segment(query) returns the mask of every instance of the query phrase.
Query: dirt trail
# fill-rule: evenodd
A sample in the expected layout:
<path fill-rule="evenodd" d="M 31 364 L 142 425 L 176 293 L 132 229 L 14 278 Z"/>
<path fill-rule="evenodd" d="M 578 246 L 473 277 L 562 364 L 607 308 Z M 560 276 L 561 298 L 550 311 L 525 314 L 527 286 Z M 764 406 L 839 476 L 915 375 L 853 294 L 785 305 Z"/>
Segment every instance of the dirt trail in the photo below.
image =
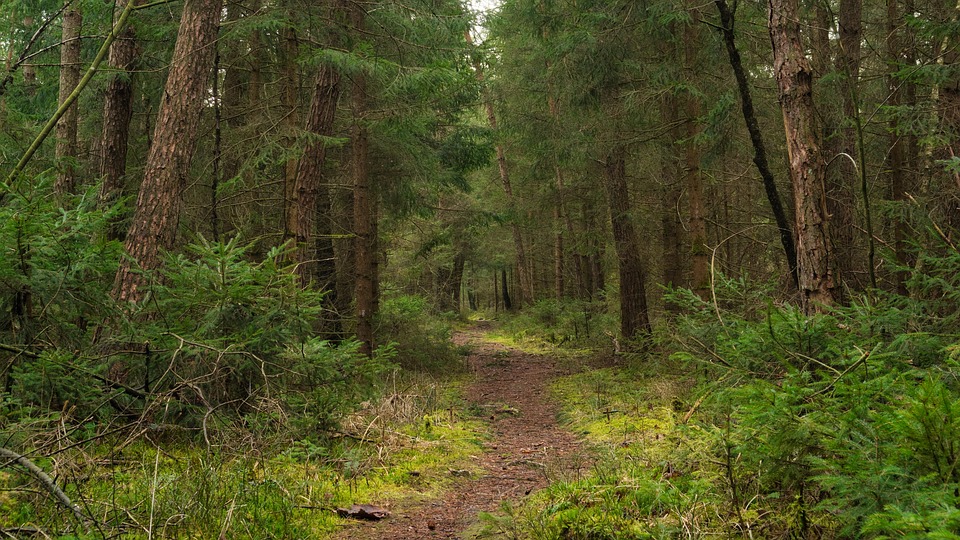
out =
<path fill-rule="evenodd" d="M 460 479 L 441 499 L 408 509 L 395 509 L 392 517 L 376 524 L 357 523 L 336 536 L 339 540 L 358 539 L 437 539 L 460 538 L 463 531 L 476 521 L 478 513 L 497 511 L 504 500 L 516 500 L 548 484 L 548 478 L 569 477 L 583 473 L 589 462 L 577 440 L 557 425 L 555 405 L 549 400 L 547 383 L 558 374 L 555 361 L 549 357 L 527 354 L 482 340 L 484 327 L 476 327 L 457 334 L 453 339 L 458 345 L 470 343 L 474 350 L 467 360 L 474 377 L 466 392 L 467 399 L 487 411 L 494 435 L 478 462 L 484 471 L 480 477 Z"/>

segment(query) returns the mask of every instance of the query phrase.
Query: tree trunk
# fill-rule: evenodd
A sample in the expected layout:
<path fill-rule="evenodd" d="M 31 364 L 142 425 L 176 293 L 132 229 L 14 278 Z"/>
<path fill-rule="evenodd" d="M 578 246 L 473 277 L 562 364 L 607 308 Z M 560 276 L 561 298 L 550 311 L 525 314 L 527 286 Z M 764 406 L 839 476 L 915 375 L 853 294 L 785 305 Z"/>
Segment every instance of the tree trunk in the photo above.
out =
<path fill-rule="evenodd" d="M 294 260 L 296 264 L 296 272 L 302 285 L 306 286 L 312 277 L 318 275 L 317 265 L 324 265 L 323 275 L 329 279 L 334 274 L 329 270 L 333 263 L 332 253 L 324 253 L 326 259 L 318 262 L 315 250 L 320 239 L 316 234 L 315 220 L 326 220 L 329 209 L 329 195 L 325 192 L 321 197 L 320 192 L 329 190 L 324 183 L 323 170 L 327 150 L 326 143 L 321 140 L 309 143 L 300 159 L 288 206 L 288 226 L 295 242 Z M 317 136 L 328 137 L 333 134 L 333 124 L 340 93 L 340 74 L 332 65 L 324 64 L 319 67 L 314 86 L 306 131 Z M 330 231 L 326 230 L 323 234 L 330 243 Z M 327 207 L 322 209 L 321 202 Z"/>
<path fill-rule="evenodd" d="M 299 128 L 298 108 L 299 78 L 299 69 L 296 61 L 299 54 L 299 42 L 295 29 L 291 27 L 286 27 L 283 32 L 282 75 L 283 82 L 281 100 L 284 113 L 285 147 L 290 148 L 294 147 L 296 143 L 296 135 Z M 298 160 L 290 156 L 284 164 L 283 173 L 284 199 L 284 240 L 296 240 L 295 223 L 297 218 L 294 213 L 295 184 L 297 180 Z"/>
<path fill-rule="evenodd" d="M 610 211 L 610 218 L 618 263 L 620 290 L 621 333 L 625 340 L 631 340 L 642 335 L 648 335 L 651 330 L 645 292 L 645 270 L 640 254 L 641 249 L 640 242 L 630 216 L 630 202 L 625 167 L 626 154 L 624 147 L 616 147 L 606 158 L 604 166 L 605 183 Z"/>
<path fill-rule="evenodd" d="M 248 104 L 251 110 L 255 111 L 262 107 L 263 96 L 264 94 L 262 68 L 264 54 L 261 30 L 257 28 L 253 28 L 250 35 L 249 54 L 249 65 Z M 251 0 L 250 11 L 254 13 L 259 12 L 262 6 L 262 0 Z"/>
<path fill-rule="evenodd" d="M 909 293 L 906 284 L 914 258 L 909 250 L 909 227 L 906 217 L 907 213 L 904 207 L 907 203 L 909 193 L 914 187 L 914 172 L 910 166 L 911 156 L 916 156 L 917 148 L 915 141 L 916 137 L 909 133 L 909 129 L 899 125 L 898 119 L 894 115 L 889 122 L 889 147 L 887 173 L 891 199 L 898 205 L 898 211 L 894 212 L 892 222 L 895 258 L 900 268 L 895 271 L 893 277 L 895 289 L 901 296 Z M 903 106 L 913 106 L 916 94 L 913 83 L 897 79 L 896 74 L 901 68 L 904 61 L 909 65 L 912 54 L 906 44 L 906 22 L 898 6 L 898 0 L 887 0 L 886 52 L 888 68 L 887 82 L 889 95 L 888 103 L 892 109 L 897 110 Z M 912 7 L 906 5 L 903 13 L 913 13 Z"/>
<path fill-rule="evenodd" d="M 25 93 L 30 96 L 36 95 L 37 77 L 36 66 L 31 62 L 27 62 L 23 64 L 22 70 Z M 33 34 L 34 30 L 35 19 L 33 15 L 25 15 L 22 20 L 22 24 L 25 32 L 28 36 Z"/>
<path fill-rule="evenodd" d="M 157 117 L 153 143 L 146 161 L 144 178 L 138 195 L 135 213 L 123 247 L 130 257 L 122 259 L 114 284 L 113 297 L 121 303 L 139 303 L 147 293 L 148 276 L 139 271 L 151 272 L 161 266 L 161 252 L 174 247 L 182 203 L 182 192 L 186 185 L 211 72 L 223 0 L 187 0 L 184 5 L 175 48 Z"/>
<path fill-rule="evenodd" d="M 501 271 L 501 288 L 502 299 L 504 310 L 508 311 L 513 309 L 513 306 L 509 292 L 507 275 L 506 268 L 502 268 Z"/>
<path fill-rule="evenodd" d="M 243 100 L 249 89 L 249 82 L 242 59 L 248 55 L 246 47 L 252 47 L 252 37 L 245 40 L 242 37 L 225 43 L 221 53 L 224 72 L 220 104 L 221 104 L 222 122 L 218 122 L 218 133 L 223 135 L 219 140 L 222 146 L 220 154 L 220 174 L 218 179 L 229 183 L 240 174 L 244 157 L 243 151 L 237 143 L 236 133 L 247 121 L 247 109 Z M 226 16 L 227 24 L 237 24 L 242 20 L 241 13 L 244 8 L 242 1 L 229 1 L 226 6 Z M 216 233 L 227 237 L 233 232 L 234 224 L 222 212 L 216 212 Z M 216 205 L 220 196 L 215 188 L 212 193 L 212 203 Z"/>
<path fill-rule="evenodd" d="M 680 169 L 678 157 L 675 148 L 676 142 L 681 136 L 676 128 L 678 124 L 676 98 L 668 93 L 661 100 L 661 119 L 665 126 L 672 126 L 667 132 L 667 137 L 662 146 L 661 167 L 663 183 L 663 193 L 660 199 L 662 205 L 661 209 L 663 278 L 663 285 L 670 287 L 681 287 L 686 285 L 683 279 L 683 251 L 682 224 L 680 216 L 680 203 L 682 196 L 682 186 L 677 174 Z"/>
<path fill-rule="evenodd" d="M 555 195 L 553 208 L 554 230 L 554 244 L 553 248 L 554 264 L 554 291 L 556 300 L 561 300 L 565 295 L 564 269 L 565 265 L 564 238 L 564 228 L 567 224 L 563 221 L 564 215 L 564 177 L 558 155 L 553 155 L 555 178 Z M 550 94 L 548 100 L 548 108 L 552 121 L 556 124 L 559 120 L 559 106 L 557 100 Z M 548 93 L 553 91 L 548 88 Z"/>
<path fill-rule="evenodd" d="M 364 116 L 367 108 L 367 88 L 365 75 L 356 73 L 353 77 L 352 92 L 352 111 L 353 115 L 351 160 L 353 177 L 354 213 L 355 288 L 354 292 L 357 319 L 356 328 L 356 335 L 361 344 L 361 352 L 369 356 L 375 348 L 373 324 L 376 305 L 376 259 L 377 255 L 375 238 L 376 202 L 368 167 L 369 140 Z M 351 14 L 354 31 L 361 32 L 365 25 L 366 12 L 362 5 L 355 4 Z"/>
<path fill-rule="evenodd" d="M 73 103 L 59 121 L 56 128 L 56 160 L 58 167 L 58 174 L 54 186 L 54 193 L 59 196 L 76 191 L 78 148 L 77 143 L 78 109 L 77 104 Z M 80 33 L 82 22 L 81 12 L 75 7 L 69 7 L 63 14 L 60 65 L 59 97 L 58 103 L 63 104 L 80 81 L 80 56 L 81 48 Z"/>
<path fill-rule="evenodd" d="M 590 202 L 586 212 L 587 216 L 587 230 L 592 232 L 589 244 L 588 264 L 587 272 L 589 279 L 589 300 L 605 298 L 605 274 L 603 264 L 605 243 L 601 240 L 605 228 L 598 218 L 599 210 Z"/>
<path fill-rule="evenodd" d="M 707 237 L 704 186 L 700 166 L 700 150 L 696 139 L 699 132 L 697 124 L 699 120 L 701 106 L 698 97 L 692 92 L 687 92 L 685 99 L 685 127 L 684 182 L 688 192 L 689 224 L 689 242 L 691 253 L 691 283 L 693 291 L 703 300 L 709 297 L 709 249 L 707 245 Z M 699 12 L 695 9 L 691 9 L 691 22 L 685 25 L 684 34 L 684 68 L 686 72 L 687 84 L 693 85 L 699 75 L 697 57 L 700 45 L 699 28 Z"/>
<path fill-rule="evenodd" d="M 356 242 L 353 225 L 354 215 L 354 194 L 352 188 L 337 190 L 332 198 L 334 212 L 332 222 L 334 228 L 334 243 L 336 270 L 336 299 L 337 312 L 343 316 L 351 314 L 354 307 L 354 294 L 356 286 L 355 255 Z"/>
<path fill-rule="evenodd" d="M 854 191 L 859 172 L 857 160 L 857 132 L 854 120 L 859 114 L 858 108 L 861 30 L 861 0 L 841 0 L 839 18 L 839 46 L 835 67 L 839 75 L 837 87 L 841 95 L 841 112 L 835 120 L 836 124 L 826 135 L 828 141 L 825 159 L 833 161 L 826 174 L 826 202 L 831 224 L 830 231 L 837 273 L 837 285 L 853 286 L 855 263 L 854 234 L 855 226 L 854 217 L 856 213 Z M 837 291 L 842 296 L 842 286 Z M 865 163 L 859 163 L 859 167 L 864 167 Z"/>
<path fill-rule="evenodd" d="M 300 160 L 291 208 L 296 242 L 296 257 L 298 273 L 302 284 L 306 284 L 312 276 L 316 286 L 325 291 L 324 303 L 327 314 L 323 322 L 324 329 L 335 341 L 342 338 L 342 311 L 338 302 L 337 271 L 336 258 L 333 240 L 334 212 L 330 191 L 324 173 L 327 151 L 327 143 L 321 140 L 308 144 Z M 306 125 L 307 132 L 323 137 L 331 137 L 338 103 L 342 92 L 340 72 L 333 65 L 323 64 L 318 69 L 314 83 L 309 114 Z M 345 9 L 343 0 L 330 0 L 326 3 L 327 13 L 333 15 Z"/>
<path fill-rule="evenodd" d="M 798 0 L 769 0 L 769 29 L 774 57 L 774 72 L 778 85 L 786 135 L 789 163 L 793 187 L 801 306 L 805 313 L 821 312 L 836 303 L 836 290 L 824 189 L 825 165 L 821 152 L 812 92 L 812 70 L 804 52 L 799 23 Z"/>
<path fill-rule="evenodd" d="M 135 63 L 138 55 L 135 31 L 132 26 L 128 26 L 111 46 L 109 54 L 109 65 L 115 72 L 110 78 L 105 91 L 99 174 L 102 178 L 102 182 L 99 197 L 101 207 L 109 207 L 116 203 L 124 193 L 124 187 L 131 120 L 133 116 L 133 90 L 132 79 Z M 122 227 L 122 218 L 112 220 L 106 232 L 109 240 L 121 240 L 125 232 Z"/>
<path fill-rule="evenodd" d="M 556 199 L 554 202 L 553 214 L 554 222 L 554 244 L 553 248 L 554 262 L 554 290 L 556 299 L 560 300 L 564 297 L 565 291 L 564 269 L 565 265 L 564 240 L 564 236 L 563 229 L 565 225 L 563 218 L 563 210 L 562 193 L 564 188 L 562 171 L 559 166 L 556 166 Z"/>
<path fill-rule="evenodd" d="M 734 15 L 725 0 L 715 0 L 721 19 L 722 31 L 730 63 L 736 79 L 741 102 L 741 109 L 754 151 L 753 161 L 762 179 L 766 196 L 775 220 L 791 277 L 795 287 L 799 289 L 800 283 L 796 247 L 793 230 L 782 203 L 774 177 L 768 164 L 765 146 L 754 109 L 749 85 L 739 52 L 736 46 L 734 27 Z"/>
<path fill-rule="evenodd" d="M 458 250 L 456 255 L 453 259 L 453 275 L 450 281 L 450 295 L 453 300 L 453 310 L 460 314 L 460 306 L 463 300 L 461 292 L 463 288 L 463 270 L 467 262 L 467 257 L 462 250 Z"/>

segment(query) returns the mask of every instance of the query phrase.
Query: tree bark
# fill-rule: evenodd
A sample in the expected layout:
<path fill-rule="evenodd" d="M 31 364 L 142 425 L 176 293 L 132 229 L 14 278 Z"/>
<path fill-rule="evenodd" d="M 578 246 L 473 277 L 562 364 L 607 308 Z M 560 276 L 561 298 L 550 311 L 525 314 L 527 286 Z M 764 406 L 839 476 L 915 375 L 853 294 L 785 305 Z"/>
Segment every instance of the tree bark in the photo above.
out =
<path fill-rule="evenodd" d="M 800 283 L 797 258 L 797 253 L 793 230 L 782 203 L 776 183 L 768 163 L 765 146 L 754 109 L 749 85 L 739 52 L 736 46 L 734 29 L 735 17 L 725 0 L 714 0 L 721 17 L 722 31 L 730 63 L 734 72 L 741 101 L 741 108 L 744 119 L 754 150 L 753 160 L 762 179 L 766 196 L 777 226 L 782 247 L 786 258 L 789 271 L 794 285 L 799 289 Z"/>
<path fill-rule="evenodd" d="M 221 41 L 220 52 L 220 63 L 224 72 L 219 111 L 223 120 L 217 122 L 219 169 L 217 181 L 230 182 L 241 173 L 244 157 L 242 148 L 236 143 L 238 131 L 246 124 L 249 108 L 245 107 L 244 98 L 248 92 L 249 80 L 243 58 L 248 55 L 247 48 L 252 46 L 252 37 L 248 34 L 231 41 Z M 235 226 L 226 213 L 218 210 L 220 197 L 219 188 L 214 188 L 211 194 L 211 218 L 214 237 L 231 235 Z M 242 21 L 243 1 L 237 0 L 226 3 L 226 24 L 236 25 Z"/>
<path fill-rule="evenodd" d="M 32 96 L 36 93 L 37 81 L 37 77 L 36 66 L 31 62 L 25 62 L 22 69 L 25 92 L 27 95 Z M 35 19 L 33 15 L 25 15 L 22 20 L 22 24 L 27 35 L 33 34 Z"/>
<path fill-rule="evenodd" d="M 323 231 L 326 243 L 322 246 L 325 258 L 320 261 L 316 250 L 322 239 L 317 234 L 316 221 L 326 221 L 330 210 L 328 188 L 324 183 L 323 171 L 327 150 L 326 142 L 320 140 L 308 143 L 299 162 L 288 206 L 288 226 L 295 242 L 294 260 L 296 264 L 296 272 L 302 285 L 306 286 L 314 276 L 328 279 L 333 276 L 332 244 L 329 230 Z M 306 124 L 306 132 L 323 137 L 330 137 L 333 133 L 333 124 L 340 95 L 340 74 L 332 65 L 324 64 L 319 67 L 314 84 L 309 114 Z M 317 267 L 323 265 L 322 273 Z M 320 283 L 322 287 L 330 283 Z"/>
<path fill-rule="evenodd" d="M 501 287 L 500 287 L 504 309 L 508 311 L 513 309 L 513 306 L 509 292 L 507 274 L 506 267 L 501 270 Z"/>
<path fill-rule="evenodd" d="M 906 283 L 911 271 L 907 270 L 914 264 L 914 258 L 909 249 L 909 226 L 906 218 L 907 212 L 903 207 L 907 204 L 908 193 L 915 188 L 915 173 L 910 164 L 916 162 L 917 147 L 916 137 L 893 116 L 889 121 L 889 141 L 888 164 L 885 168 L 890 192 L 890 198 L 898 204 L 898 211 L 893 214 L 892 222 L 895 258 L 900 268 L 895 271 L 893 277 L 895 290 L 902 295 L 909 294 Z M 897 110 L 903 106 L 913 106 L 916 96 L 915 88 L 913 82 L 897 79 L 896 74 L 904 64 L 910 65 L 912 55 L 907 43 L 907 29 L 905 20 L 901 13 L 913 13 L 912 6 L 905 6 L 902 12 L 898 5 L 898 0 L 887 0 L 886 57 L 888 68 L 887 80 L 890 109 Z"/>
<path fill-rule="evenodd" d="M 324 173 L 324 168 L 328 150 L 326 141 L 321 140 L 308 143 L 300 160 L 290 208 L 296 244 L 295 261 L 300 282 L 305 285 L 312 279 L 317 287 L 325 291 L 324 302 L 327 314 L 323 322 L 324 330 L 335 340 L 341 339 L 343 332 L 338 294 L 336 257 L 333 240 L 334 212 L 330 191 Z M 340 72 L 333 65 L 321 64 L 318 69 L 314 82 L 309 113 L 306 124 L 306 132 L 321 137 L 332 137 L 337 107 L 342 91 Z M 330 15 L 344 11 L 345 7 L 343 0 L 328 0 L 325 5 Z"/>
<path fill-rule="evenodd" d="M 769 28 L 774 58 L 774 72 L 778 85 L 786 136 L 789 164 L 793 186 L 801 306 L 805 313 L 810 314 L 823 311 L 836 303 L 836 289 L 824 189 L 825 163 L 821 154 L 820 135 L 816 125 L 816 111 L 814 107 L 812 87 L 812 69 L 804 51 L 799 25 L 798 0 L 769 0 Z"/>
<path fill-rule="evenodd" d="M 361 352 L 369 356 L 375 348 L 373 324 L 377 302 L 376 265 L 376 197 L 371 180 L 368 166 L 369 140 L 364 118 L 367 108 L 367 82 L 364 74 L 357 74 L 353 76 L 352 93 L 352 111 L 353 115 L 351 160 L 352 166 L 354 202 L 353 207 L 355 267 L 355 286 L 354 293 L 357 319 L 356 328 L 357 339 L 361 344 Z M 355 4 L 351 13 L 352 24 L 355 32 L 363 32 L 366 15 L 365 8 L 360 4 Z"/>
<path fill-rule="evenodd" d="M 109 65 L 114 72 L 110 77 L 105 93 L 99 171 L 102 181 L 99 197 L 101 207 L 109 207 L 116 203 L 124 193 L 124 186 L 130 126 L 133 115 L 133 89 L 132 80 L 134 67 L 138 55 L 135 30 L 129 25 L 111 46 L 109 54 Z M 122 219 L 113 219 L 107 230 L 107 237 L 111 240 L 121 240 L 125 232 L 122 227 Z"/>
<path fill-rule="evenodd" d="M 149 272 L 160 268 L 162 251 L 174 248 L 182 203 L 182 192 L 186 185 L 211 72 L 223 0 L 187 0 L 184 5 L 175 48 L 157 117 L 153 143 L 147 158 L 144 178 L 138 195 L 134 217 L 123 246 L 129 256 L 122 260 L 114 282 L 113 297 L 121 303 L 140 303 L 147 292 L 148 276 L 139 271 Z"/>
<path fill-rule="evenodd" d="M 77 103 L 73 103 L 59 121 L 56 128 L 56 160 L 58 167 L 58 173 L 53 190 L 58 197 L 76 191 L 77 171 L 78 147 L 77 143 L 78 111 Z M 78 8 L 72 6 L 63 13 L 60 59 L 59 104 L 63 104 L 76 87 L 80 79 L 80 56 L 81 48 L 80 33 L 82 22 L 82 15 Z"/>
<path fill-rule="evenodd" d="M 564 229 L 569 223 L 564 221 L 564 177 L 558 155 L 553 155 L 555 179 L 555 195 L 553 208 L 554 230 L 554 244 L 553 248 L 554 264 L 554 292 L 556 300 L 561 300 L 565 294 L 564 268 L 565 264 L 564 237 Z M 555 125 L 560 121 L 559 105 L 548 85 L 548 107 L 551 118 Z"/>
<path fill-rule="evenodd" d="M 702 299 L 709 298 L 709 249 L 707 245 L 706 213 L 704 187 L 700 166 L 700 151 L 696 138 L 699 133 L 698 124 L 701 107 L 698 96 L 688 91 L 685 97 L 685 147 L 683 172 L 688 195 L 689 225 L 689 241 L 691 253 L 691 283 L 693 291 Z M 691 22 L 684 27 L 684 67 L 688 84 L 693 85 L 699 75 L 697 63 L 698 50 L 701 45 L 699 33 L 699 12 L 695 9 L 691 9 Z"/>
<path fill-rule="evenodd" d="M 296 133 L 299 128 L 298 107 L 298 97 L 300 84 L 299 77 L 299 68 L 296 61 L 299 54 L 299 40 L 294 27 L 286 27 L 283 32 L 282 65 L 281 69 L 283 82 L 281 99 L 284 112 L 285 147 L 292 148 L 296 143 Z M 284 240 L 296 240 L 295 222 L 297 218 L 294 214 L 295 185 L 297 177 L 298 160 L 290 156 L 286 161 L 283 168 L 284 202 Z"/>
<path fill-rule="evenodd" d="M 831 224 L 830 231 L 837 272 L 837 285 L 853 286 L 855 265 L 854 218 L 856 213 L 854 191 L 859 172 L 857 162 L 857 132 L 854 120 L 859 116 L 858 104 L 861 37 L 861 0 L 841 0 L 839 16 L 839 41 L 840 45 L 835 64 L 839 79 L 836 86 L 840 94 L 841 110 L 829 132 L 825 158 L 832 163 L 826 173 L 826 202 Z M 842 295 L 842 286 L 837 291 Z"/>
<path fill-rule="evenodd" d="M 626 153 L 624 147 L 615 147 L 605 159 L 604 168 L 605 184 L 610 212 L 610 218 L 617 257 L 620 286 L 621 335 L 628 341 L 640 336 L 649 334 L 651 330 L 645 292 L 645 268 L 640 255 L 641 247 L 637 234 L 630 216 L 630 201 L 625 169 Z"/>
<path fill-rule="evenodd" d="M 676 98 L 668 93 L 661 100 L 661 119 L 665 126 L 672 126 L 667 132 L 667 137 L 662 146 L 661 166 L 663 186 L 663 192 L 660 199 L 662 205 L 661 209 L 663 284 L 668 287 L 685 287 L 683 276 L 683 247 L 682 224 L 680 216 L 680 203 L 682 196 L 682 185 L 678 175 L 680 169 L 679 160 L 675 148 L 676 142 L 681 136 L 676 127 L 678 123 Z"/>

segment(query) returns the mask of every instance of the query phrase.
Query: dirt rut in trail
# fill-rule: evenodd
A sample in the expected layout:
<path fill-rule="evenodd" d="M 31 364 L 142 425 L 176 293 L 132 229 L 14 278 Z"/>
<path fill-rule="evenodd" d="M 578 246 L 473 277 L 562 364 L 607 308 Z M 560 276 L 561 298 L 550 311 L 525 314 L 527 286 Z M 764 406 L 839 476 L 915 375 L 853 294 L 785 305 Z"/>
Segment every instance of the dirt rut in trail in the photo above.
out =
<path fill-rule="evenodd" d="M 466 390 L 466 398 L 486 411 L 494 436 L 478 460 L 484 472 L 476 478 L 460 478 L 440 499 L 411 508 L 394 509 L 390 518 L 376 524 L 354 523 L 338 535 L 337 539 L 437 539 L 460 538 L 462 532 L 477 520 L 478 512 L 496 512 L 503 501 L 516 501 L 531 492 L 546 486 L 549 478 L 572 477 L 583 474 L 590 464 L 577 440 L 557 425 L 555 404 L 549 399 L 547 385 L 558 374 L 555 361 L 549 357 L 527 354 L 483 340 L 483 327 L 478 327 L 457 334 L 453 339 L 458 345 L 471 344 L 474 350 L 467 360 L 474 375 L 472 384 Z"/>

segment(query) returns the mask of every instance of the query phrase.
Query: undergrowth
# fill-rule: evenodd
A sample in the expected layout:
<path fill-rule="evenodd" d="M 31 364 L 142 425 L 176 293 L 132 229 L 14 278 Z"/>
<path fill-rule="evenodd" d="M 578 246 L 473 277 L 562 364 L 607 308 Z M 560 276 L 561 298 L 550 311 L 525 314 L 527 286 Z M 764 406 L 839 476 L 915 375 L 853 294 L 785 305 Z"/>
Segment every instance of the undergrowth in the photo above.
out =
<path fill-rule="evenodd" d="M 436 497 L 451 480 L 448 470 L 467 466 L 469 456 L 479 452 L 484 428 L 465 413 L 455 387 L 427 378 L 398 378 L 378 399 L 365 402 L 358 411 L 345 417 L 336 432 L 300 432 L 295 441 L 281 422 L 269 428 L 238 423 L 211 428 L 203 442 L 174 426 L 145 426 L 143 432 L 120 437 L 105 436 L 97 441 L 71 447 L 74 437 L 60 436 L 41 449 L 48 458 L 33 458 L 60 479 L 66 492 L 94 519 L 81 524 L 53 504 L 47 493 L 33 488 L 35 479 L 12 468 L 0 476 L 0 528 L 7 530 L 36 528 L 46 534 L 75 534 L 63 537 L 99 538 L 118 535 L 130 538 L 307 538 L 331 532 L 343 524 L 335 509 L 357 503 L 385 505 Z"/>
<path fill-rule="evenodd" d="M 748 537 L 752 538 L 960 538 L 960 272 L 960 254 L 946 249 L 918 253 L 920 260 L 908 284 L 910 297 L 876 292 L 822 315 L 806 316 L 792 307 L 773 304 L 767 291 L 744 280 L 716 279 L 716 302 L 704 302 L 688 291 L 673 291 L 669 299 L 681 308 L 676 322 L 657 337 L 658 348 L 626 359 L 624 367 L 589 371 L 559 380 L 553 391 L 571 428 L 597 448 L 598 461 L 590 477 L 562 481 L 488 519 L 488 533 L 505 538 L 579 539 Z"/>
<path fill-rule="evenodd" d="M 94 254 L 59 269 L 54 258 L 37 256 L 29 273 L 12 264 L 0 264 L 0 279 L 45 297 L 45 317 L 67 317 L 74 322 L 70 334 L 52 335 L 41 316 L 3 326 L 21 332 L 3 339 L 16 344 L 28 329 L 36 346 L 12 347 L 0 396 L 0 533 L 69 538 L 307 538 L 330 532 L 341 522 L 335 509 L 355 503 L 383 504 L 436 496 L 449 480 L 449 469 L 463 469 L 468 456 L 478 452 L 483 428 L 465 413 L 452 376 L 462 371 L 462 359 L 448 339 L 450 322 L 420 313 L 416 297 L 387 298 L 380 319 L 383 344 L 371 358 L 360 353 L 354 340 L 328 341 L 316 337 L 314 325 L 324 312 L 323 293 L 300 287 L 281 247 L 253 260 L 254 246 L 236 239 L 212 243 L 201 238 L 178 255 L 170 254 L 161 274 L 151 276 L 150 298 L 138 306 L 111 306 L 100 297 L 96 312 L 70 306 L 80 297 L 74 294 L 101 260 Z M 50 214 L 53 229 L 30 229 L 7 223 L 0 235 L 23 238 L 23 243 L 56 251 L 61 245 L 41 238 L 61 228 L 71 238 L 83 223 L 73 223 L 77 216 Z M 76 511 L 55 500 L 51 485 L 59 486 Z M 50 475 L 47 486 L 39 474 Z"/>
<path fill-rule="evenodd" d="M 501 323 L 494 334 L 522 348 L 553 352 L 560 350 L 587 350 L 610 349 L 612 336 L 608 333 L 609 329 L 615 327 L 616 323 L 605 302 L 570 299 L 544 299 L 515 313 L 500 314 Z"/>

